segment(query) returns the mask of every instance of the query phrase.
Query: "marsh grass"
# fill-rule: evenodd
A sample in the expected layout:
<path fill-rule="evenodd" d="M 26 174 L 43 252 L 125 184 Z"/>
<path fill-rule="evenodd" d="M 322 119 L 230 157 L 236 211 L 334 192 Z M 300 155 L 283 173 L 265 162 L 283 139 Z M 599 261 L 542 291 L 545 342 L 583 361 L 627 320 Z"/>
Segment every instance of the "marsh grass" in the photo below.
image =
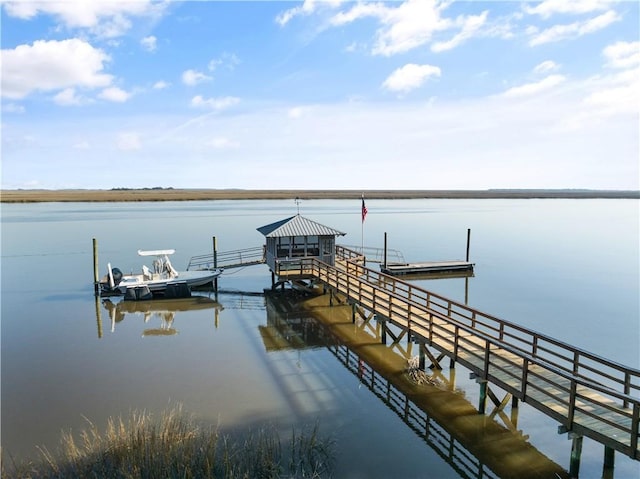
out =
<path fill-rule="evenodd" d="M 157 420 L 148 413 L 132 412 L 126 421 L 121 417 L 109 419 L 104 431 L 100 432 L 94 424 L 87 420 L 89 426 L 77 436 L 65 431 L 61 437 L 59 450 L 56 455 L 40 447 L 40 460 L 18 463 L 12 461 L 8 466 L 3 457 L 2 478 L 54 478 L 58 479 L 85 478 L 182 478 L 316 478 L 327 477 L 331 474 L 333 441 L 319 438 L 317 425 L 305 432 L 292 431 L 290 440 L 283 444 L 275 427 L 263 427 L 234 438 L 220 433 L 219 428 L 199 425 L 178 406 L 161 414 Z"/>

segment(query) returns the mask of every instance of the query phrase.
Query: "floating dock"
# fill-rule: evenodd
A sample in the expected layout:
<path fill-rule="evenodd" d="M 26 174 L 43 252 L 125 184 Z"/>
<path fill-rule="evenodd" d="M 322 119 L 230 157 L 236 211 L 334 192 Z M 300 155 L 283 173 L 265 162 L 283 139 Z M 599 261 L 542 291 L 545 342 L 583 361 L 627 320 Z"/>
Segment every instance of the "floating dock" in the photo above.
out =
<path fill-rule="evenodd" d="M 385 266 L 381 266 L 381 272 L 394 276 L 418 274 L 422 275 L 427 274 L 433 274 L 454 272 L 459 273 L 468 273 L 470 276 L 473 272 L 474 264 L 470 262 L 457 260 L 453 261 L 422 262 L 416 263 L 397 263 L 389 264 Z"/>

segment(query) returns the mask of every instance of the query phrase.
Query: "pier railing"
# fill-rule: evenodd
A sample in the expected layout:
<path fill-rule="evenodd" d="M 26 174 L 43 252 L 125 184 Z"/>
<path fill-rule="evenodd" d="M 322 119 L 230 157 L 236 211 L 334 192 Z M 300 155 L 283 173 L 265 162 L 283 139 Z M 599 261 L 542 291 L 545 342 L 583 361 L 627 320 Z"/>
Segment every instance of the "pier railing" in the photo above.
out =
<path fill-rule="evenodd" d="M 637 396 L 640 389 L 640 371 L 623 366 L 562 342 L 484 313 L 418 287 L 351 262 L 346 263 L 345 269 L 340 269 L 314 259 L 296 261 L 301 274 L 311 274 L 327 285 L 402 328 L 421 338 L 470 370 L 482 381 L 489 381 L 554 418 L 567 430 L 586 435 L 635 459 L 639 459 L 638 443 L 640 419 L 640 400 Z"/>
<path fill-rule="evenodd" d="M 227 269 L 265 263 L 264 246 L 256 247 L 229 251 L 212 253 L 208 254 L 193 256 L 188 263 L 187 270 L 210 270 L 216 268 Z"/>
<path fill-rule="evenodd" d="M 612 388 L 626 395 L 640 395 L 640 370 L 633 369 L 601 357 L 553 338 L 528 329 L 507 320 L 501 319 L 406 282 L 365 267 L 357 263 L 348 260 L 358 253 L 342 250 L 338 252 L 347 260 L 345 264 L 346 271 L 385 291 L 413 304 L 426 306 L 430 312 L 437 313 L 448 319 L 472 328 L 476 332 L 481 332 L 524 353 L 531 354 L 534 358 L 542 359 L 571 374 Z"/>

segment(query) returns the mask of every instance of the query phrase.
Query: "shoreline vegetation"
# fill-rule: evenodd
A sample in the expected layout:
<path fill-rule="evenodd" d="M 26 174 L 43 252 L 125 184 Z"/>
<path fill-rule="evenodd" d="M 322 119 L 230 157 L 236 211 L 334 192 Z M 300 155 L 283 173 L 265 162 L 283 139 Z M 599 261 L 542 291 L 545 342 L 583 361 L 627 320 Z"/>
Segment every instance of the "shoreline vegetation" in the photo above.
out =
<path fill-rule="evenodd" d="M 303 200 L 320 199 L 360 199 L 363 195 L 368 199 L 563 199 L 640 199 L 640 190 L 599 190 L 577 189 L 498 189 L 476 190 L 315 190 L 281 189 L 277 190 L 259 189 L 187 189 L 156 187 L 135 189 L 123 188 L 116 188 L 108 190 L 88 189 L 72 189 L 56 190 L 32 189 L 0 190 L 0 203 L 70 202 L 138 202 L 181 201 L 232 200 L 258 200 L 299 199 Z"/>
<path fill-rule="evenodd" d="M 314 478 L 331 477 L 334 457 L 334 439 L 319 436 L 318 425 L 301 430 L 292 430 L 289 438 L 282 440 L 275 426 L 267 425 L 231 435 L 222 433 L 219 428 L 200 424 L 190 415 L 185 414 L 180 404 L 154 417 L 149 413 L 131 412 L 128 418 L 110 418 L 103 432 L 89 421 L 87 428 L 76 434 L 66 430 L 61 436 L 59 450 L 54 452 L 39 447 L 40 459 L 16 461 L 2 460 L 1 478 L 28 479 L 103 478 L 121 478 L 125 479 L 166 477 L 190 479 L 203 478 L 258 478 L 303 477 Z"/>

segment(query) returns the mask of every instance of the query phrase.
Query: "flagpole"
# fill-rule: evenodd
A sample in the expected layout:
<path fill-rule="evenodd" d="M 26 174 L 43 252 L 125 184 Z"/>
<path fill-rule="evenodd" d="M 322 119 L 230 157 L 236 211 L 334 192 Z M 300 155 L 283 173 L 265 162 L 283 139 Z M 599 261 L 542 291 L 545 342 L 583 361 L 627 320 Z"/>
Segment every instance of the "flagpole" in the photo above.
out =
<path fill-rule="evenodd" d="M 367 211 L 364 198 L 364 193 L 362 193 L 362 198 L 361 196 L 362 201 L 361 208 L 361 253 L 364 258 L 364 223 L 367 212 Z"/>

